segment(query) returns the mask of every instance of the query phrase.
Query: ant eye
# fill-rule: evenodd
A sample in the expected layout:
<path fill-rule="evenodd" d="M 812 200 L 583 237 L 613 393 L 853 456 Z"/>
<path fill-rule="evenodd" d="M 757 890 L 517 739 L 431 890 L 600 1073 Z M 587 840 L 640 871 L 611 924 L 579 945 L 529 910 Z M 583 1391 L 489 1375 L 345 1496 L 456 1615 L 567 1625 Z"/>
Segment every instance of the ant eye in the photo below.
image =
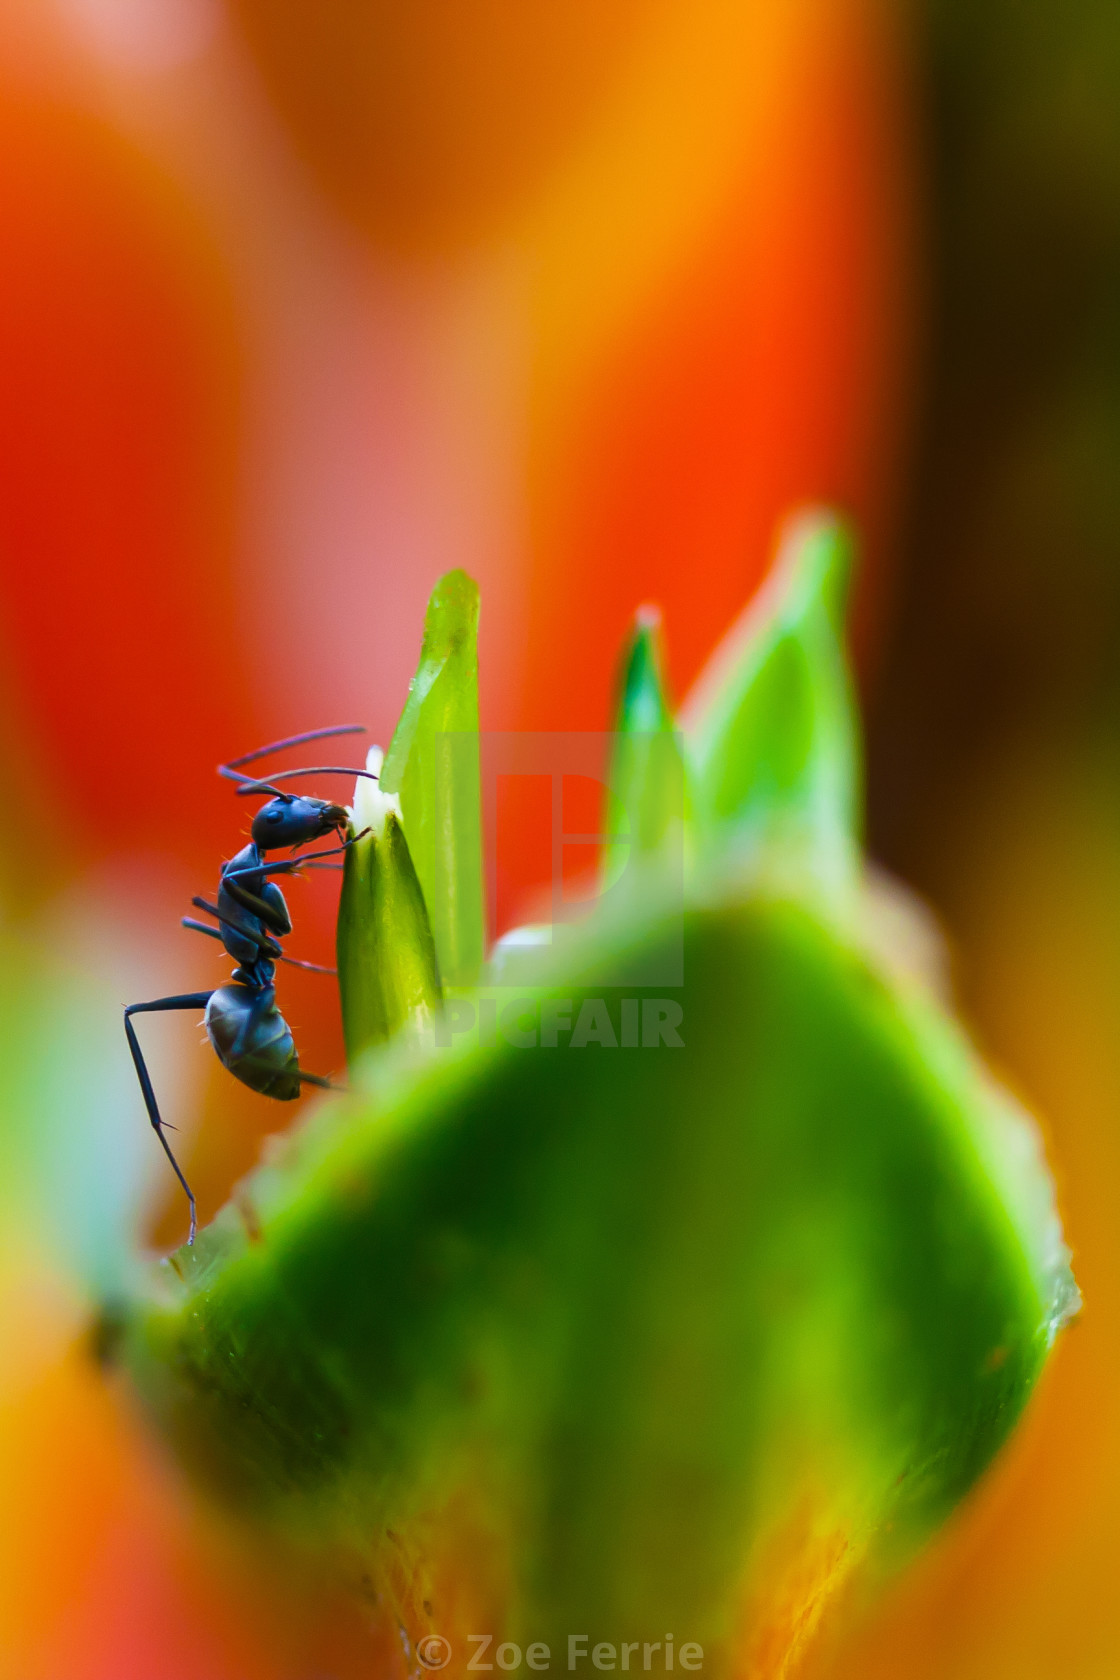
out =
<path fill-rule="evenodd" d="M 266 819 L 267 823 L 274 825 L 280 823 L 283 819 L 282 813 L 274 811 L 267 814 Z"/>

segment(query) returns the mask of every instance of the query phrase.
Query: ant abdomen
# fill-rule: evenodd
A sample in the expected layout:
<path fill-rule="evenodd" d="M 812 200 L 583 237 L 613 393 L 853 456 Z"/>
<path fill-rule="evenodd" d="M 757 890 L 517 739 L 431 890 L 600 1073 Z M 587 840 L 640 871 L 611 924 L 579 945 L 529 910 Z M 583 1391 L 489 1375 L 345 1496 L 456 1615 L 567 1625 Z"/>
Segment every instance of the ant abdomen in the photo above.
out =
<path fill-rule="evenodd" d="M 224 1066 L 237 1078 L 257 1092 L 282 1101 L 293 1100 L 300 1095 L 301 1084 L 298 1057 L 290 1029 L 275 1004 L 274 988 L 257 989 L 232 981 L 215 990 L 206 1006 L 205 1025 L 210 1042 Z"/>

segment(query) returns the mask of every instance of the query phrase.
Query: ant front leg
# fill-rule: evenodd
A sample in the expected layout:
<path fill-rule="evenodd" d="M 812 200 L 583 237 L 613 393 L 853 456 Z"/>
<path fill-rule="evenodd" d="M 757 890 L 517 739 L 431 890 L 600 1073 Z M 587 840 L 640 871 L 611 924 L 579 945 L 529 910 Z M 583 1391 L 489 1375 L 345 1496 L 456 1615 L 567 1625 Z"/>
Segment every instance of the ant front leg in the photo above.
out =
<path fill-rule="evenodd" d="M 267 874 L 295 872 L 304 867 L 317 864 L 322 860 L 347 852 L 360 840 L 366 837 L 372 830 L 368 827 L 350 837 L 340 845 L 321 852 L 312 853 L 273 864 L 264 866 L 261 872 Z"/>
<path fill-rule="evenodd" d="M 321 852 L 314 853 L 277 862 L 228 872 L 223 877 L 223 883 L 228 886 L 231 882 L 237 882 L 242 875 L 267 875 L 296 872 L 304 867 L 348 851 L 361 839 L 371 832 L 368 827 L 340 845 Z M 238 894 L 243 893 L 244 889 L 238 888 Z"/>
<path fill-rule="evenodd" d="M 154 1091 L 131 1017 L 136 1014 L 205 1008 L 213 994 L 210 990 L 202 993 L 183 994 L 131 1005 L 125 1008 L 124 1019 L 126 1035 L 150 1122 L 188 1199 L 190 1214 L 190 1227 L 188 1245 L 193 1245 L 197 1227 L 195 1198 L 166 1138 Z"/>

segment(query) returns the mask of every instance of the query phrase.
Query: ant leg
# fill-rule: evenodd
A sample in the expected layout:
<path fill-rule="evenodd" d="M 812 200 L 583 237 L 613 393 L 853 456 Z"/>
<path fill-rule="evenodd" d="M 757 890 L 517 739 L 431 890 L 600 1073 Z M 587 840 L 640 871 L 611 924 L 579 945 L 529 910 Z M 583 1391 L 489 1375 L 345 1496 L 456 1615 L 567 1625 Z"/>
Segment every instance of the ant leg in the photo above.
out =
<path fill-rule="evenodd" d="M 335 1084 L 328 1078 L 304 1072 L 300 1070 L 299 1075 L 300 1081 L 324 1089 L 340 1093 L 346 1094 L 346 1088 Z"/>
<path fill-rule="evenodd" d="M 135 1014 L 205 1008 L 213 993 L 207 992 L 178 995 L 127 1006 L 124 1012 L 124 1021 L 127 1040 L 137 1074 L 149 1119 L 180 1183 L 187 1197 L 190 1211 L 190 1227 L 188 1245 L 193 1245 L 197 1227 L 195 1198 L 165 1136 L 156 1098 L 131 1017 Z"/>
<path fill-rule="evenodd" d="M 332 857 L 349 850 L 359 840 L 365 837 L 371 831 L 368 827 L 340 845 L 324 851 L 293 858 L 269 865 L 264 865 L 227 872 L 223 877 L 223 882 L 227 885 L 238 880 L 242 875 L 268 875 L 280 873 L 291 873 L 325 858 Z"/>
<path fill-rule="evenodd" d="M 202 933 L 222 943 L 222 936 L 219 930 L 194 918 L 181 917 L 181 925 L 185 928 Z"/>
<path fill-rule="evenodd" d="M 241 884 L 243 878 L 268 876 L 274 874 L 293 874 L 319 859 L 335 856 L 346 851 L 369 832 L 368 828 L 341 845 L 323 852 L 296 857 L 270 865 L 255 865 L 223 872 L 221 886 L 234 902 L 255 916 L 272 932 L 281 938 L 291 931 L 290 922 L 283 926 L 278 922 L 276 905 L 269 903 L 264 895 L 271 891 L 267 883 L 259 895 Z M 271 892 L 284 904 L 277 890 L 272 887 Z M 211 908 L 196 899 L 195 904 L 203 908 Z"/>
<path fill-rule="evenodd" d="M 255 927 L 246 925 L 239 916 L 237 905 L 224 911 L 200 896 L 196 895 L 192 899 L 192 905 L 212 916 L 217 920 L 224 923 L 251 940 L 259 942 L 259 930 Z"/>
<path fill-rule="evenodd" d="M 258 925 L 246 926 L 235 903 L 232 909 L 227 907 L 224 912 L 197 895 L 191 900 L 194 906 L 215 917 L 224 929 L 231 929 L 256 948 L 257 954 L 276 959 L 281 953 L 280 944 L 266 933 L 262 933 Z M 182 918 L 183 925 L 199 928 L 222 940 L 233 959 L 242 962 L 251 962 L 255 959 L 226 945 L 227 933 L 221 930 L 216 931 L 196 922 L 194 918 Z"/>
<path fill-rule="evenodd" d="M 275 959 L 302 969 L 337 977 L 337 969 L 290 957 L 280 952 Z M 222 935 L 218 930 L 193 918 L 183 917 L 180 924 L 185 928 L 202 933 L 218 941 L 222 941 Z"/>
<path fill-rule="evenodd" d="M 266 882 L 259 896 L 242 885 L 238 877 L 245 873 L 264 873 L 259 868 L 255 871 L 237 871 L 222 876 L 221 887 L 233 902 L 252 915 L 272 934 L 279 938 L 293 931 L 282 900 L 283 920 L 279 917 L 275 903 L 270 904 L 265 896 L 270 884 Z M 236 928 L 237 922 L 231 922 L 227 915 L 220 918 Z M 248 937 L 257 938 L 255 933 Z M 272 890 L 279 896 L 277 889 Z"/>

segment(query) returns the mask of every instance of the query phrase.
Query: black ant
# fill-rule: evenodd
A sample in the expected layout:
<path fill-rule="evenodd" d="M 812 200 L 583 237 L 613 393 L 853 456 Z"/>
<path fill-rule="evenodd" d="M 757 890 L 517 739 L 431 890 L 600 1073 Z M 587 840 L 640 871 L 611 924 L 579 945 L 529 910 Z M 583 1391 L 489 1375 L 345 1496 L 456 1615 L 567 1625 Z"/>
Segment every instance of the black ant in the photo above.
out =
<path fill-rule="evenodd" d="M 271 794 L 252 820 L 250 843 L 222 866 L 216 905 L 197 897 L 191 902 L 217 920 L 217 928 L 185 916 L 182 925 L 220 940 L 237 965 L 230 981 L 214 990 L 166 997 L 128 1006 L 124 1012 L 125 1030 L 149 1119 L 187 1197 L 190 1210 L 189 1245 L 194 1242 L 197 1227 L 195 1198 L 165 1135 L 154 1091 L 131 1019 L 132 1015 L 203 1008 L 206 1033 L 223 1066 L 253 1090 L 281 1101 L 295 1100 L 305 1083 L 331 1089 L 330 1080 L 301 1070 L 291 1031 L 276 1006 L 274 980 L 276 960 L 330 975 L 335 970 L 285 957 L 279 942 L 292 928 L 284 897 L 270 875 L 293 873 L 306 866 L 341 867 L 319 862 L 345 852 L 361 835 L 348 839 L 349 811 L 329 801 L 288 793 L 274 785 L 279 781 L 312 774 L 345 774 L 378 779 L 373 772 L 334 764 L 281 771 L 265 782 L 239 773 L 242 767 L 277 751 L 329 736 L 362 732 L 362 726 L 350 725 L 312 731 L 277 741 L 218 767 L 218 774 L 238 782 L 238 795 Z M 343 843 L 324 851 L 269 864 L 265 854 L 285 846 L 295 849 L 337 832 Z"/>

